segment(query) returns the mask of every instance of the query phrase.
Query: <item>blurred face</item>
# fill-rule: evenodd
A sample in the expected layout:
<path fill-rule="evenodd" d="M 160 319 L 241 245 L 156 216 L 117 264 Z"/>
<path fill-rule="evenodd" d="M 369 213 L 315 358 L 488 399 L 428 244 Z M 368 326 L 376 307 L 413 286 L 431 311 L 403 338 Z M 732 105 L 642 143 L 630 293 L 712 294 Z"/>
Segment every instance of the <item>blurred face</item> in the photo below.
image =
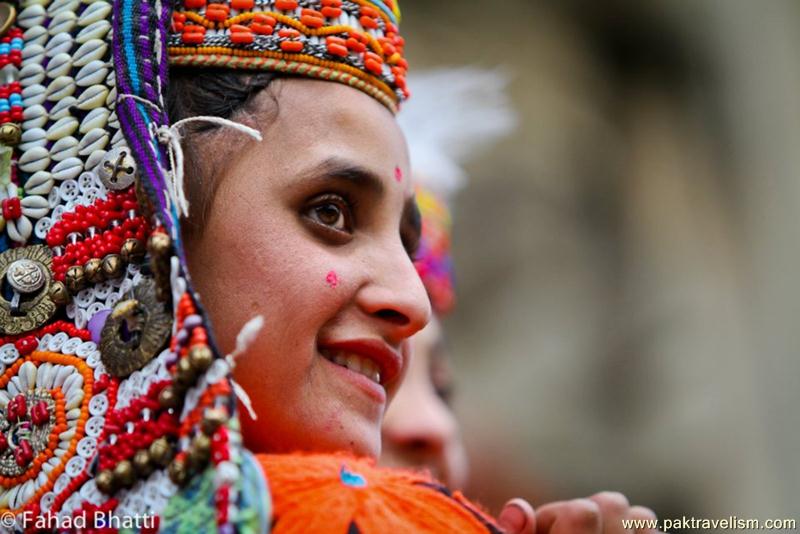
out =
<path fill-rule="evenodd" d="M 466 482 L 467 472 L 466 456 L 456 419 L 448 403 L 452 379 L 444 347 L 441 326 L 434 318 L 426 327 L 412 338 L 412 357 L 407 377 L 386 416 L 383 429 L 384 452 L 380 460 L 386 465 L 395 467 L 428 468 L 436 478 L 454 488 L 462 488 Z"/>
<path fill-rule="evenodd" d="M 430 312 L 428 300 L 408 254 L 419 234 L 404 140 L 390 112 L 369 96 L 341 84 L 311 80 L 279 80 L 257 98 L 257 111 L 253 116 L 236 118 L 260 128 L 264 139 L 260 143 L 236 136 L 238 146 L 214 180 L 215 189 L 205 230 L 185 239 L 191 275 L 208 311 L 221 349 L 230 353 L 240 328 L 255 315 L 263 315 L 266 324 L 246 354 L 238 358 L 233 376 L 251 397 L 258 420 L 254 421 L 242 410 L 242 428 L 246 445 L 256 452 L 322 451 L 347 450 L 376 457 L 380 452 L 380 427 L 387 402 L 396 392 L 408 365 L 407 339 L 427 323 Z M 214 145 L 209 142 L 208 151 L 213 157 Z"/>

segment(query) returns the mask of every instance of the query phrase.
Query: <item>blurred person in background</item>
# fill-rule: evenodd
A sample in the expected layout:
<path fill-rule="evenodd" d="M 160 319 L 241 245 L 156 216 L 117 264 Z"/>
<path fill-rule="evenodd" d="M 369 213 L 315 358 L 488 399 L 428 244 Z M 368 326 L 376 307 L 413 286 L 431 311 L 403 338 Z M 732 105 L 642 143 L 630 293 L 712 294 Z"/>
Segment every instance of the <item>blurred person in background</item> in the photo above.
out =
<path fill-rule="evenodd" d="M 454 378 L 442 321 L 453 309 L 455 302 L 451 248 L 452 221 L 449 206 L 455 193 L 464 186 L 466 175 L 461 165 L 482 148 L 487 148 L 512 131 L 517 120 L 505 92 L 507 77 L 499 71 L 462 68 L 431 71 L 412 79 L 416 97 L 405 105 L 399 118 L 409 146 L 413 177 L 417 185 L 417 201 L 422 219 L 422 235 L 415 263 L 430 298 L 434 316 L 425 328 L 412 337 L 412 357 L 404 383 L 384 417 L 381 463 L 389 466 L 426 469 L 452 489 L 463 489 L 467 483 L 468 463 L 459 423 L 451 406 Z M 650 509 L 632 505 L 619 493 L 603 492 L 588 498 L 548 503 L 534 511 L 528 502 L 519 498 L 508 501 L 497 518 L 508 534 L 610 534 L 633 532 L 622 528 L 622 518 L 655 519 Z M 657 532 L 648 528 L 635 532 Z"/>
<path fill-rule="evenodd" d="M 381 461 L 387 465 L 429 469 L 433 475 L 453 488 L 464 488 L 468 472 L 467 458 L 458 423 L 450 405 L 453 388 L 453 376 L 441 319 L 451 311 L 455 302 L 450 238 L 452 222 L 448 205 L 455 193 L 464 185 L 466 177 L 461 165 L 477 148 L 492 144 L 513 129 L 516 119 L 505 94 L 506 77 L 500 73 L 471 68 L 431 70 L 412 79 L 416 97 L 403 107 L 399 120 L 409 146 L 413 177 L 417 185 L 417 201 L 422 218 L 422 237 L 415 264 L 430 298 L 434 316 L 429 325 L 412 338 L 413 355 L 404 384 L 386 415 L 383 430 L 384 443 Z"/>

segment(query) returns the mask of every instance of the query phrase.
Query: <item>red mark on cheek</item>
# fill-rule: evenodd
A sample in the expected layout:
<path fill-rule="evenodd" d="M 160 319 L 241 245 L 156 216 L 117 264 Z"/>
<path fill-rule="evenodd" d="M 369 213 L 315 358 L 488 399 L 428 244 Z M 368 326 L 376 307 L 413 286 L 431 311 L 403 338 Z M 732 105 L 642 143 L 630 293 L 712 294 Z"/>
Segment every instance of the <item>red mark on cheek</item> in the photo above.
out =
<path fill-rule="evenodd" d="M 334 271 L 330 271 L 327 275 L 325 280 L 326 280 L 327 285 L 332 288 L 336 288 L 338 286 L 339 282 L 339 278 L 336 272 Z"/>
<path fill-rule="evenodd" d="M 403 178 L 403 173 L 402 169 L 398 166 L 396 166 L 395 169 L 394 173 L 395 179 L 398 183 L 402 182 Z"/>

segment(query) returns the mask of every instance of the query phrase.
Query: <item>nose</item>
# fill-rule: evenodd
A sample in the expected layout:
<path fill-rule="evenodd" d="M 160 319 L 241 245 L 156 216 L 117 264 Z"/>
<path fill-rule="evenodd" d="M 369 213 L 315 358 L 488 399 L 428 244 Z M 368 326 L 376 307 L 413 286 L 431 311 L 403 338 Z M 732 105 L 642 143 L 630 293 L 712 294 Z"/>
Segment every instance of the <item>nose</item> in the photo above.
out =
<path fill-rule="evenodd" d="M 457 424 L 451 410 L 432 392 L 423 391 L 418 388 L 412 390 L 401 388 L 390 409 L 384 422 L 383 431 L 384 444 L 386 452 L 407 466 L 426 466 L 433 469 L 439 477 L 446 480 L 451 476 L 450 467 L 454 459 L 448 458 L 458 438 Z"/>
<path fill-rule="evenodd" d="M 431 308 L 428 296 L 421 280 L 411 260 L 402 245 L 398 244 L 368 260 L 373 269 L 368 283 L 361 287 L 356 297 L 359 308 L 365 313 L 379 321 L 385 332 L 388 341 L 397 344 L 424 328 L 431 318 Z"/>

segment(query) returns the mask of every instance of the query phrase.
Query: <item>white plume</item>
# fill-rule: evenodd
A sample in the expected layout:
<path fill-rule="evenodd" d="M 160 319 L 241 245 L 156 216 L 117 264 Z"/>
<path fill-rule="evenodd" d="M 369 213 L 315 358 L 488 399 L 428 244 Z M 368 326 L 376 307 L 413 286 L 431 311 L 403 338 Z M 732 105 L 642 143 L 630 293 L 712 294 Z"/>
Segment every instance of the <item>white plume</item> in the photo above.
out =
<path fill-rule="evenodd" d="M 517 120 L 506 93 L 509 77 L 502 69 L 488 70 L 470 67 L 431 70 L 410 76 L 409 85 L 413 93 L 412 98 L 404 104 L 398 116 L 398 120 L 407 138 L 414 177 L 423 186 L 448 199 L 464 184 L 466 178 L 462 165 L 482 149 L 486 149 L 515 127 Z"/>

